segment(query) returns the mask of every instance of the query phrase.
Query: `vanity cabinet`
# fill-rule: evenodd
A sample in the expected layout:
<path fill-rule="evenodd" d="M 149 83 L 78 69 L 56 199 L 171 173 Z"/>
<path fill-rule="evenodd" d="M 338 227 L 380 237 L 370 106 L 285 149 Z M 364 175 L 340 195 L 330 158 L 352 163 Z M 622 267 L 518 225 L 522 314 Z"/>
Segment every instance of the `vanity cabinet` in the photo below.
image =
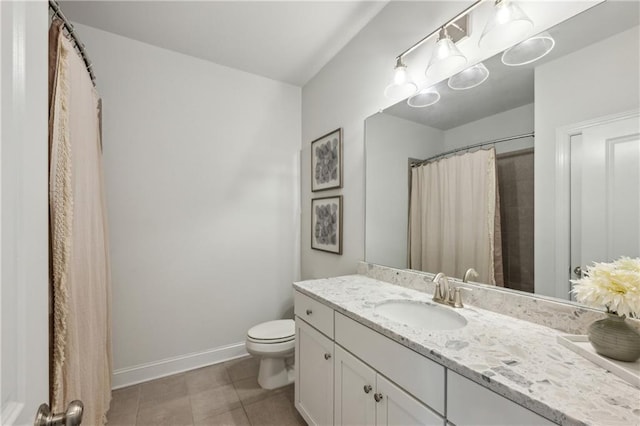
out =
<path fill-rule="evenodd" d="M 414 425 L 445 425 L 468 426 L 491 425 L 546 426 L 554 423 L 435 362 L 315 300 L 295 291 L 296 339 L 296 353 L 295 406 L 309 425 Z"/>
<path fill-rule="evenodd" d="M 327 337 L 296 316 L 296 335 L 295 352 L 296 358 L 295 363 L 296 367 L 295 388 L 295 406 L 309 425 L 328 425 L 333 424 L 333 413 L 334 385 L 333 381 L 334 375 L 334 342 Z"/>
<path fill-rule="evenodd" d="M 360 425 L 382 426 L 391 425 L 427 425 L 440 426 L 444 425 L 444 419 L 422 404 L 406 392 L 338 345 L 335 345 L 335 405 L 335 426 Z"/>
<path fill-rule="evenodd" d="M 447 419 L 458 426 L 484 425 L 509 426 L 515 425 L 524 426 L 541 426 L 554 425 L 554 423 L 474 382 L 448 369 L 447 374 Z"/>
<path fill-rule="evenodd" d="M 393 380 L 393 382 L 441 416 L 444 416 L 445 408 L 445 368 L 441 365 L 436 363 L 369 328 L 337 312 L 335 312 L 335 342 L 345 348 L 352 354 L 384 376 Z"/>

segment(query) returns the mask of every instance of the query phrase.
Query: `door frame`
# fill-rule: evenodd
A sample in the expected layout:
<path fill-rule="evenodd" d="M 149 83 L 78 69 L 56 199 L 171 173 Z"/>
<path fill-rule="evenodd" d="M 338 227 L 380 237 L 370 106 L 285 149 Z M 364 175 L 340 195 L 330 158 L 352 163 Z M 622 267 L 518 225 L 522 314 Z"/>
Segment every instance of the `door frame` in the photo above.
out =
<path fill-rule="evenodd" d="M 33 424 L 38 406 L 49 400 L 49 349 L 48 194 L 48 36 L 48 3 L 43 0 L 31 1 L 22 0 L 13 2 L 0 2 L 2 24 L 0 30 L 0 163 L 0 315 L 3 326 L 0 337 L 0 381 L 4 384 L 0 391 L 0 424 L 11 426 Z"/>
<path fill-rule="evenodd" d="M 604 116 L 557 128 L 556 133 L 555 156 L 555 180 L 556 184 L 555 199 L 555 243 L 556 251 L 554 271 L 556 294 L 566 294 L 571 290 L 569 282 L 571 263 L 571 212 L 570 208 L 571 192 L 571 138 L 583 133 L 585 129 L 592 127 L 632 118 L 640 118 L 640 108 Z"/>

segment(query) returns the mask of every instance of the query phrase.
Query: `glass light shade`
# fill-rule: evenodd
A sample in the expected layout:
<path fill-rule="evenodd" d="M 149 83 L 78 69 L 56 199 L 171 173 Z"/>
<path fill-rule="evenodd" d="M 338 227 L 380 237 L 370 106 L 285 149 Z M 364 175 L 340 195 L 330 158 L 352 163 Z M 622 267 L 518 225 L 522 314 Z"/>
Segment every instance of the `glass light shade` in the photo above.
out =
<path fill-rule="evenodd" d="M 451 89 L 458 90 L 465 90 L 481 85 L 489 76 L 489 71 L 483 63 L 478 63 L 449 78 L 448 85 Z"/>
<path fill-rule="evenodd" d="M 384 93 L 386 97 L 393 100 L 398 99 L 403 99 L 416 93 L 418 89 L 417 85 L 412 82 L 407 70 L 407 67 L 399 62 L 399 64 L 395 67 L 392 81 L 385 89 Z"/>
<path fill-rule="evenodd" d="M 407 100 L 407 104 L 412 107 L 420 108 L 425 107 L 432 105 L 436 103 L 440 100 L 440 95 L 438 91 L 432 88 L 421 89 L 423 90 L 412 96 Z"/>
<path fill-rule="evenodd" d="M 493 14 L 486 24 L 479 41 L 479 47 L 495 50 L 502 50 L 510 46 L 516 41 L 521 40 L 527 33 L 533 29 L 533 22 L 522 10 L 518 5 L 508 0 L 498 0 L 495 5 Z"/>
<path fill-rule="evenodd" d="M 508 66 L 518 66 L 528 64 L 537 61 L 551 52 L 555 45 L 555 40 L 546 32 L 544 32 L 515 45 L 503 52 L 502 57 L 502 62 Z"/>
<path fill-rule="evenodd" d="M 425 75 L 430 78 L 439 77 L 445 77 L 456 71 L 465 64 L 467 61 L 466 57 L 462 54 L 450 37 L 446 36 L 442 38 L 439 38 L 435 46 L 428 66 L 426 70 Z"/>

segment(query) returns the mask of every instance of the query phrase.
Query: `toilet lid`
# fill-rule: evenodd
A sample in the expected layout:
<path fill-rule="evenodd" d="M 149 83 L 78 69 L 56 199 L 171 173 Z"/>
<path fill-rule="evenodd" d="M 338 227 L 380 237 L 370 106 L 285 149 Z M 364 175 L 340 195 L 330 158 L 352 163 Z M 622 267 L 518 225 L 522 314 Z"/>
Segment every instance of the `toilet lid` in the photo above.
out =
<path fill-rule="evenodd" d="M 290 319 L 286 320 L 278 320 L 262 323 L 251 328 L 247 333 L 248 337 L 255 340 L 265 340 L 269 341 L 286 339 L 295 335 L 295 322 Z"/>

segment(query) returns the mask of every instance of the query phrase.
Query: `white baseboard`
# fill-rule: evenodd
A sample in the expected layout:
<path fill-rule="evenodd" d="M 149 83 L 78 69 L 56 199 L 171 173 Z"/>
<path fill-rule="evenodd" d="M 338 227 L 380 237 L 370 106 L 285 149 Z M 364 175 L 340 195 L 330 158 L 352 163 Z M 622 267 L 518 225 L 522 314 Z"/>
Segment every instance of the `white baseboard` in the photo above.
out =
<path fill-rule="evenodd" d="M 194 353 L 187 354 L 157 361 L 115 370 L 112 376 L 112 388 L 116 389 L 163 377 L 190 370 L 230 360 L 248 355 L 246 351 L 245 341 L 238 343 Z"/>

